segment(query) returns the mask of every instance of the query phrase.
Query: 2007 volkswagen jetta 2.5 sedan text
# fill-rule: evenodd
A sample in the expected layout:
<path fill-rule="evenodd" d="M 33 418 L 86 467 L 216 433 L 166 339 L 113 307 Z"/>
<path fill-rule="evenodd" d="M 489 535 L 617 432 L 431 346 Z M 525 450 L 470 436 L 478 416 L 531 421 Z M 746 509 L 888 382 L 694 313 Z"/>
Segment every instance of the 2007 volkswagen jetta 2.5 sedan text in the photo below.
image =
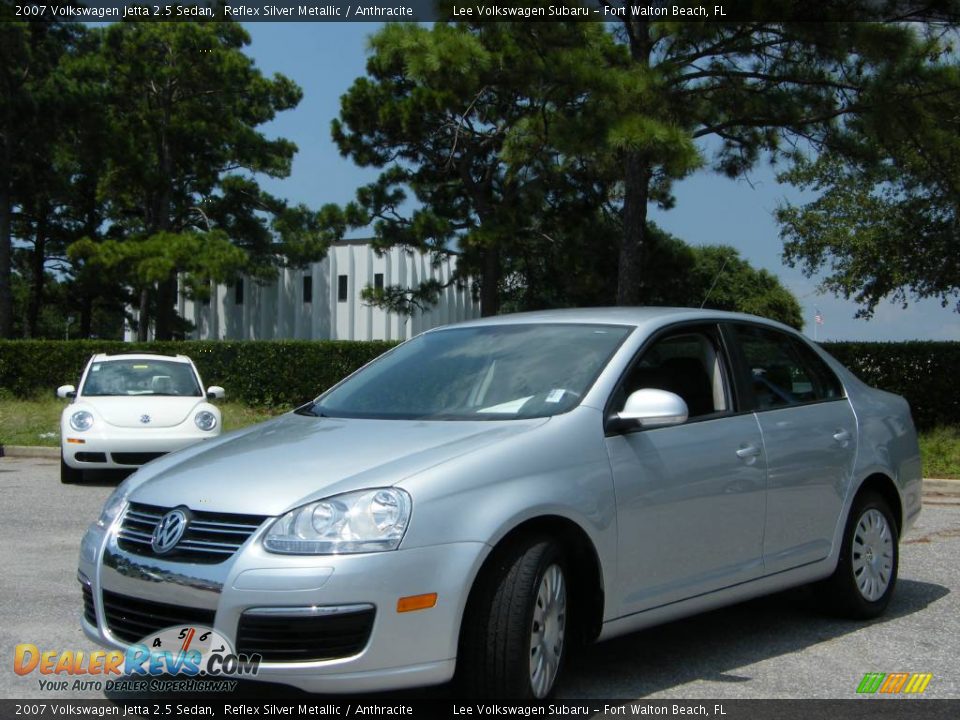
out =
<path fill-rule="evenodd" d="M 827 605 L 848 616 L 870 618 L 884 611 L 896 584 L 899 538 L 920 513 L 920 458 L 908 404 L 897 396 L 868 387 L 830 356 L 786 326 L 746 315 L 686 309 L 615 308 L 531 313 L 479 320 L 426 332 L 388 352 L 300 409 L 265 423 L 171 454 L 145 466 L 119 486 L 83 539 L 79 566 L 86 635 L 103 645 L 122 648 L 173 625 L 194 623 L 212 627 L 241 654 L 260 655 L 258 678 L 318 692 L 358 692 L 442 683 L 456 677 L 465 694 L 501 697 L 545 697 L 553 691 L 565 659 L 578 643 L 604 639 L 772 591 L 812 583 Z"/>

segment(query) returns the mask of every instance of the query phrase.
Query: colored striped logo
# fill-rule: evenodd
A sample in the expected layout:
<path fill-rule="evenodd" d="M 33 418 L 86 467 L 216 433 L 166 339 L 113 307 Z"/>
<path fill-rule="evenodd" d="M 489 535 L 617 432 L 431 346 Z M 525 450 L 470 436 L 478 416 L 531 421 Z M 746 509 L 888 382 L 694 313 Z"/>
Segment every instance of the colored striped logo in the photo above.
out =
<path fill-rule="evenodd" d="M 923 693 L 932 679 L 932 673 L 869 673 L 865 674 L 855 692 L 862 694 L 871 694 L 878 693 L 894 694 L 898 693 L 911 694 Z"/>

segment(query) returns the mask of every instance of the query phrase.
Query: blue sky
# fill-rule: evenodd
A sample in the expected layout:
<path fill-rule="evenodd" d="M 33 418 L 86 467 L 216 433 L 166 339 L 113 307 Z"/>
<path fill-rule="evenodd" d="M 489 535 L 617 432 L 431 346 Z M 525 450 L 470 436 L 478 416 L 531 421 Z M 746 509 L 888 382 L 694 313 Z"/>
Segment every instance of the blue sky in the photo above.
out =
<path fill-rule="evenodd" d="M 800 300 L 807 323 L 806 334 L 814 336 L 813 315 L 818 307 L 825 320 L 818 330 L 821 340 L 892 340 L 915 339 L 960 340 L 960 315 L 934 301 L 913 302 L 906 310 L 891 302 L 880 305 L 871 321 L 854 319 L 854 303 L 816 292 L 816 281 L 805 278 L 799 271 L 783 265 L 780 255 L 782 245 L 771 213 L 786 198 L 798 198 L 796 192 L 775 182 L 773 170 L 761 165 L 745 180 L 734 181 L 703 171 L 676 185 L 677 206 L 668 212 L 653 211 L 652 218 L 665 229 L 692 244 L 724 243 L 737 248 L 754 266 L 763 267 L 778 275 Z M 377 172 L 358 168 L 340 156 L 329 135 L 330 121 L 338 115 L 340 97 L 365 69 L 366 38 L 379 27 L 373 23 L 247 23 L 253 42 L 248 50 L 265 73 L 283 72 L 303 88 L 304 98 L 299 107 L 278 117 L 266 128 L 267 134 L 283 136 L 295 142 L 299 148 L 290 178 L 263 183 L 272 193 L 315 207 L 330 202 L 344 203 L 352 199 L 355 188 L 375 177 Z"/>

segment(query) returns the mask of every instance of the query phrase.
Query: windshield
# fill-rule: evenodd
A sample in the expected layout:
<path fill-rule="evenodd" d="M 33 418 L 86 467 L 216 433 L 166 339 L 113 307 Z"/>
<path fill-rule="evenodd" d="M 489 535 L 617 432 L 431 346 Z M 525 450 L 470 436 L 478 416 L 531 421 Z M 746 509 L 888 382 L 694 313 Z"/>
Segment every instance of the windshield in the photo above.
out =
<path fill-rule="evenodd" d="M 81 392 L 82 396 L 185 396 L 196 397 L 202 395 L 199 384 L 190 364 L 186 363 L 160 360 L 125 359 L 95 362 L 88 373 Z"/>
<path fill-rule="evenodd" d="M 545 417 L 568 411 L 578 404 L 619 345 L 630 332 L 628 327 L 601 325 L 544 324 L 540 325 L 502 325 L 451 329 L 426 333 L 398 347 L 327 393 L 300 412 L 319 416 L 412 419 L 476 420 Z"/>

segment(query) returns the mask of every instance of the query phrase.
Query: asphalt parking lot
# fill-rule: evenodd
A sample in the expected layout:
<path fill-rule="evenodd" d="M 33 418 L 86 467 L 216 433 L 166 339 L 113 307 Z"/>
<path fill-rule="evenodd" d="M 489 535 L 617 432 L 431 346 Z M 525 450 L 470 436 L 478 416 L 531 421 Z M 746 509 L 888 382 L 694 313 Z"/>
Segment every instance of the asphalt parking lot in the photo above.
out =
<path fill-rule="evenodd" d="M 925 508 L 917 526 L 904 539 L 901 549 L 900 583 L 887 616 L 865 624 L 828 619 L 816 613 L 804 592 L 793 591 L 659 627 L 592 647 L 569 664 L 559 695 L 565 698 L 644 698 L 721 699 L 750 698 L 852 698 L 865 672 L 921 672 L 934 674 L 924 696 L 935 698 L 960 698 L 960 487 L 960 483 L 932 483 L 924 493 Z M 1 458 L 0 465 L 0 561 L 4 575 L 0 593 L 0 698 L 32 698 L 103 697 L 97 692 L 55 693 L 39 689 L 37 673 L 20 677 L 12 671 L 14 647 L 19 643 L 34 643 L 42 650 L 96 650 L 79 629 L 81 599 L 75 571 L 79 539 L 118 479 L 109 476 L 78 487 L 60 485 L 57 460 Z M 296 694 L 293 689 L 253 684 L 243 689 L 275 697 Z M 442 696 L 444 689 L 429 691 Z"/>

